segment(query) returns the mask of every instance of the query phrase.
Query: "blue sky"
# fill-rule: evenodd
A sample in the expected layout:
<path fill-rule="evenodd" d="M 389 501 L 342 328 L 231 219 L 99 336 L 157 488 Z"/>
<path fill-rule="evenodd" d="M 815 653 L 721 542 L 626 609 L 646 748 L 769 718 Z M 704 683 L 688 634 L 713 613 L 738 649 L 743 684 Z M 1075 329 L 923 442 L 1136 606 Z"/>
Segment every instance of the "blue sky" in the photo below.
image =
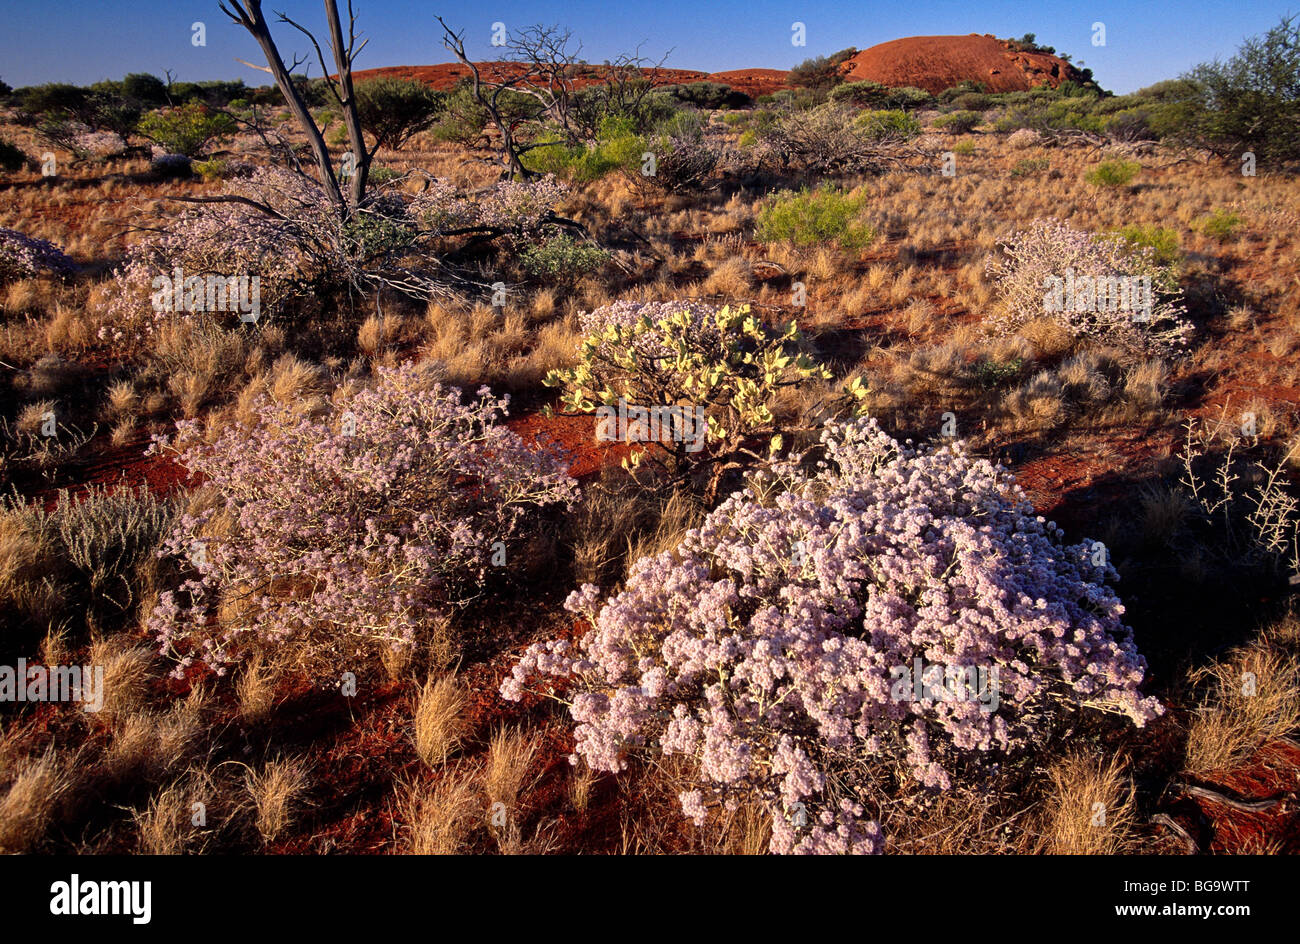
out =
<path fill-rule="evenodd" d="M 668 66 L 716 71 L 747 67 L 787 68 L 808 57 L 912 35 L 984 33 L 1016 38 L 1028 32 L 1093 69 L 1100 84 L 1121 94 L 1176 75 L 1199 62 L 1232 54 L 1242 39 L 1269 29 L 1300 0 L 1202 0 L 1066 3 L 963 0 L 927 0 L 923 3 L 835 0 L 491 0 L 470 4 L 425 0 L 353 0 L 360 27 L 370 39 L 357 67 L 448 62 L 433 15 L 440 12 L 453 26 L 465 29 L 472 57 L 495 58 L 489 39 L 494 21 L 513 28 L 539 23 L 567 25 L 583 43 L 583 58 L 596 63 L 637 47 L 654 59 L 671 49 Z M 177 79 L 242 78 L 251 85 L 263 84 L 267 77 L 235 62 L 235 57 L 260 62 L 257 44 L 218 11 L 216 0 L 45 0 L 30 4 L 7 4 L 0 33 L 0 78 L 16 87 L 50 81 L 86 83 L 139 70 L 160 75 L 169 68 Z M 281 10 L 323 35 L 325 31 L 320 0 L 266 0 L 266 11 Z M 288 27 L 276 27 L 282 51 L 307 51 L 305 39 Z M 191 26 L 198 20 L 206 24 L 206 46 L 193 46 Z M 791 45 L 793 22 L 806 24 L 806 47 Z M 1092 23 L 1105 23 L 1106 46 L 1092 45 Z"/>

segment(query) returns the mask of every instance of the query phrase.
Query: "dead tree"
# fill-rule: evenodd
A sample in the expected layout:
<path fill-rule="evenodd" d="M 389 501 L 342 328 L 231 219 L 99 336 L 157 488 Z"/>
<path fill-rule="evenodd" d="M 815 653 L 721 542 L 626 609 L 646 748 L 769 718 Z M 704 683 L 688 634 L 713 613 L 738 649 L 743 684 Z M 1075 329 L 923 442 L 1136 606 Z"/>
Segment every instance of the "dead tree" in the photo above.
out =
<path fill-rule="evenodd" d="M 524 123 L 525 116 L 510 112 L 508 94 L 525 79 L 523 75 L 509 76 L 498 82 L 484 83 L 478 67 L 467 55 L 464 42 L 464 32 L 457 33 L 438 15 L 437 19 L 444 31 L 443 44 L 457 59 L 470 70 L 471 78 L 470 90 L 474 98 L 485 111 L 502 136 L 502 154 L 512 177 L 527 179 L 538 176 L 523 165 L 521 155 L 532 148 L 521 143 L 517 137 L 520 126 Z"/>
<path fill-rule="evenodd" d="M 353 162 L 347 175 L 335 170 L 324 138 L 292 78 L 293 71 L 307 59 L 295 56 L 291 65 L 286 65 L 271 34 L 260 0 L 219 0 L 219 8 L 236 23 L 246 29 L 258 42 L 268 63 L 266 67 L 253 66 L 271 74 L 299 125 L 306 135 L 319 170 L 321 184 L 330 199 L 337 204 L 343 217 L 347 219 L 361 206 L 365 194 L 371 157 L 364 140 L 352 82 L 352 64 L 368 40 L 357 41 L 352 3 L 348 0 L 349 22 L 345 39 L 337 0 L 325 0 L 334 70 L 332 76 L 320 45 L 313 33 L 281 12 L 276 14 L 279 20 L 303 33 L 312 44 L 329 91 L 342 114 L 347 129 Z"/>
<path fill-rule="evenodd" d="M 600 82 L 593 86 L 594 108 L 579 109 L 576 82 L 581 44 L 571 49 L 572 33 L 557 26 L 533 26 L 514 33 L 506 44 L 508 63 L 500 78 L 485 82 L 477 64 L 470 60 L 465 50 L 464 33 L 455 33 L 439 15 L 437 19 L 444 31 L 444 45 L 470 72 L 472 94 L 502 135 L 502 155 L 512 175 L 527 178 L 535 175 L 522 164 L 521 156 L 534 148 L 556 145 L 557 141 L 527 142 L 520 139 L 522 129 L 543 119 L 550 120 L 568 145 L 586 145 L 596 137 L 601 117 L 609 113 L 637 115 L 658 83 L 660 69 L 668 54 L 652 66 L 639 55 L 623 56 L 605 67 Z M 519 98 L 531 99 L 537 104 L 533 113 L 518 107 Z"/>

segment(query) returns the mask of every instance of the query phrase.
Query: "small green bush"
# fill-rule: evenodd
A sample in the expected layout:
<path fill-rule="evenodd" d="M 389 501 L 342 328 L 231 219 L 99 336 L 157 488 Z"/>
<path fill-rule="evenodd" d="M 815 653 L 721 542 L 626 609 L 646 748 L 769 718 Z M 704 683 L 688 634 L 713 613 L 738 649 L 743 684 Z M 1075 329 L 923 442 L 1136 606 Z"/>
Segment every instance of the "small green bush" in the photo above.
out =
<path fill-rule="evenodd" d="M 1109 160 L 1100 163 L 1085 175 L 1085 180 L 1094 186 L 1121 187 L 1128 186 L 1136 177 L 1141 169 L 1141 164 L 1137 162 Z"/>
<path fill-rule="evenodd" d="M 404 176 L 403 172 L 387 167 L 373 165 L 369 168 L 368 175 L 368 182 L 370 185 L 379 186 L 396 180 Z"/>
<path fill-rule="evenodd" d="M 968 138 L 964 138 L 956 143 L 953 148 L 953 152 L 958 155 L 967 156 L 974 154 L 976 150 L 975 142 Z"/>
<path fill-rule="evenodd" d="M 534 148 L 523 155 L 522 161 L 529 170 L 541 173 L 551 173 L 561 178 L 580 183 L 590 182 L 601 178 L 613 171 L 622 170 L 639 175 L 642 156 L 648 149 L 647 140 L 634 132 L 634 120 L 629 117 L 609 117 L 602 120 L 594 146 L 573 146 L 558 141 Z"/>
<path fill-rule="evenodd" d="M 177 107 L 157 109 L 144 116 L 139 123 L 138 129 L 141 134 L 156 142 L 171 153 L 196 158 L 209 142 L 222 136 L 234 133 L 236 126 L 234 121 L 227 115 L 200 104 L 188 104 Z"/>
<path fill-rule="evenodd" d="M 564 284 L 570 284 L 602 267 L 611 256 L 607 251 L 578 241 L 566 234 L 560 234 L 551 237 L 543 242 L 530 245 L 521 254 L 521 265 L 530 276 L 546 282 Z"/>
<path fill-rule="evenodd" d="M 870 244 L 876 235 L 874 228 L 860 217 L 868 199 L 866 192 L 853 194 L 830 188 L 810 191 L 806 188 L 796 193 L 785 190 L 759 212 L 756 236 L 762 242 L 787 242 L 802 246 L 834 242 L 844 249 L 860 249 Z"/>
<path fill-rule="evenodd" d="M 1225 210 L 1216 210 L 1199 221 L 1198 228 L 1204 235 L 1221 243 L 1226 242 L 1233 238 L 1242 224 L 1242 220 L 1239 214 Z"/>
<path fill-rule="evenodd" d="M 971 111 L 955 111 L 948 114 L 940 116 L 933 121 L 936 127 L 954 134 L 967 134 L 982 122 L 982 115 Z"/>
<path fill-rule="evenodd" d="M 1143 226 L 1134 224 L 1116 230 L 1115 235 L 1124 240 L 1129 247 L 1137 249 L 1145 248 L 1150 250 L 1156 263 L 1162 266 L 1172 266 L 1182 261 L 1182 255 L 1179 248 L 1179 239 L 1175 230 L 1153 226 Z"/>
<path fill-rule="evenodd" d="M 876 140 L 899 138 L 909 139 L 918 136 L 922 130 L 920 122 L 913 116 L 902 110 L 875 110 L 862 112 L 853 123 L 862 130 L 869 139 Z"/>

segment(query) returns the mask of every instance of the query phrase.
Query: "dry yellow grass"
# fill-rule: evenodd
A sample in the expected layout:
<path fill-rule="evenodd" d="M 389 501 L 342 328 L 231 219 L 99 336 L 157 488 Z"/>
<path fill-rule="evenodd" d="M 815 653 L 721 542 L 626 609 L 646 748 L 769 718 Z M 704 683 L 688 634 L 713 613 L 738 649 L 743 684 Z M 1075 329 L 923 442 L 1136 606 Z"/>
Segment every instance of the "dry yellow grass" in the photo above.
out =
<path fill-rule="evenodd" d="M 408 852 L 418 855 L 452 855 L 465 853 L 465 844 L 474 830 L 486 817 L 473 777 L 460 770 L 449 770 L 433 787 L 401 787 L 404 794 L 401 804 L 401 812 L 410 832 Z"/>
<path fill-rule="evenodd" d="M 1047 812 L 1044 819 L 1041 851 L 1053 854 L 1107 855 L 1132 851 L 1134 845 L 1133 830 L 1136 818 L 1133 785 L 1122 757 L 1114 757 L 1108 760 L 1077 754 L 1058 761 L 1049 771 L 1053 791 L 1047 802 Z"/>
<path fill-rule="evenodd" d="M 537 752 L 536 743 L 528 733 L 522 730 L 503 727 L 494 732 L 489 743 L 484 778 L 484 785 L 491 804 L 501 803 L 508 812 L 516 809 L 521 791 L 527 787 L 529 772 Z"/>
<path fill-rule="evenodd" d="M 288 828 L 292 821 L 295 810 L 309 784 L 307 765 L 300 759 L 285 757 L 267 761 L 260 771 L 249 771 L 245 778 L 245 787 L 254 807 L 256 829 L 264 842 L 271 843 Z"/>
<path fill-rule="evenodd" d="M 276 676 L 261 655 L 253 655 L 242 667 L 236 682 L 236 693 L 239 717 L 247 724 L 254 725 L 261 723 L 268 717 L 274 705 Z"/>
<path fill-rule="evenodd" d="M 0 804 L 0 853 L 10 854 L 30 852 L 45 834 L 46 829 L 63 797 L 72 787 L 73 779 L 66 770 L 60 755 L 52 748 L 39 757 L 24 760 L 19 763 Z"/>
<path fill-rule="evenodd" d="M 1228 658 L 1197 670 L 1192 677 L 1192 683 L 1210 683 L 1210 692 L 1195 713 L 1189 728 L 1186 749 L 1186 770 L 1196 774 L 1231 769 L 1249 761 L 1259 748 L 1280 738 L 1292 735 L 1300 728 L 1300 664 L 1294 656 L 1266 641 L 1257 641 L 1232 653 Z"/>
<path fill-rule="evenodd" d="M 413 742 L 418 756 L 430 767 L 439 767 L 460 747 L 464 734 L 464 721 L 462 714 L 465 704 L 465 695 L 459 682 L 453 674 L 437 677 L 431 676 L 424 684 L 417 695 L 413 721 Z"/>

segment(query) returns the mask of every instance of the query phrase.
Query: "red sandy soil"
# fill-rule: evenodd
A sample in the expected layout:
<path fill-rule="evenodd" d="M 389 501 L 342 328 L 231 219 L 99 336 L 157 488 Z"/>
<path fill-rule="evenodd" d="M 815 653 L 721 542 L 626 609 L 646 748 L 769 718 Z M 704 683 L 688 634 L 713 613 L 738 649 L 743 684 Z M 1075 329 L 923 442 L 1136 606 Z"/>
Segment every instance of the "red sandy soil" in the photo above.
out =
<path fill-rule="evenodd" d="M 1079 72 L 1057 56 L 1016 51 L 1012 43 L 987 34 L 971 34 L 967 36 L 927 36 L 903 38 L 876 45 L 857 54 L 845 63 L 845 77 L 851 81 L 871 80 L 890 86 L 913 86 L 937 93 L 968 80 L 984 83 L 992 92 L 1021 91 L 1044 85 L 1057 86 L 1066 79 L 1078 79 Z"/>

